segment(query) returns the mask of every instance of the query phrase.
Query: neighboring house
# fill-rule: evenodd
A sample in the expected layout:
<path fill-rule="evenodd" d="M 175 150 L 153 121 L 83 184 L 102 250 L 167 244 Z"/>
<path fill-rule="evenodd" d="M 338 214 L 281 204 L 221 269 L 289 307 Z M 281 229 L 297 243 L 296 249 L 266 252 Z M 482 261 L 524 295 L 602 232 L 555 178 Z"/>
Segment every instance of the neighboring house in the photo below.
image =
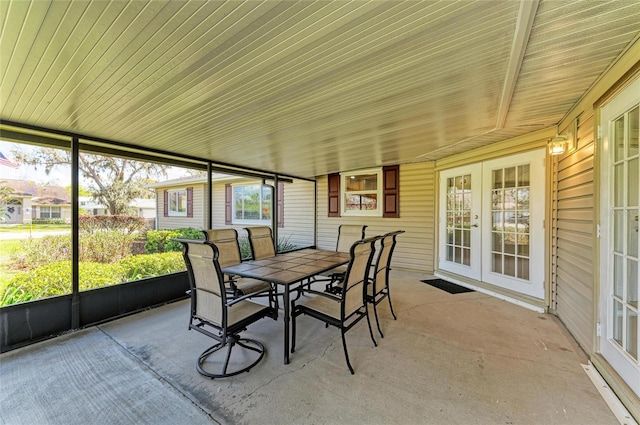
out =
<path fill-rule="evenodd" d="M 59 219 L 63 220 L 67 223 L 71 222 L 72 213 L 71 204 L 71 197 L 65 188 L 58 186 L 53 186 L 37 185 L 36 190 L 37 196 L 32 199 L 32 219 Z"/>
<path fill-rule="evenodd" d="M 36 194 L 36 186 L 35 182 L 31 181 L 7 179 L 1 179 L 0 186 L 11 188 L 12 192 L 10 197 L 7 201 L 0 205 L 5 211 L 5 215 L 0 222 L 7 224 L 20 224 L 29 222 L 31 219 L 32 199 Z"/>
<path fill-rule="evenodd" d="M 143 217 L 146 219 L 155 219 L 156 215 L 156 204 L 155 199 L 136 198 L 131 201 L 130 205 L 135 211 L 135 215 L 139 217 Z M 94 215 L 108 215 L 108 207 L 97 202 L 90 196 L 79 196 L 79 203 L 81 214 Z"/>
<path fill-rule="evenodd" d="M 25 180 L 3 179 L 0 185 L 10 187 L 13 191 L 10 198 L 4 205 L 6 212 L 3 222 L 7 224 L 19 224 L 28 223 L 34 219 L 61 219 L 68 223 L 71 223 L 71 198 L 66 189 L 58 186 L 39 185 L 32 181 Z M 140 198 L 132 200 L 130 204 L 136 211 L 137 216 L 153 221 L 155 217 L 156 207 L 154 199 L 144 199 Z M 97 203 L 90 197 L 79 197 L 81 213 L 93 215 L 105 215 L 109 212 L 105 206 Z"/>
<path fill-rule="evenodd" d="M 240 235 L 244 234 L 244 227 L 260 225 L 272 226 L 272 214 L 271 210 L 273 183 L 268 181 L 264 185 L 262 180 L 238 176 L 215 174 L 212 180 L 212 209 L 211 216 L 212 228 L 232 227 L 237 229 Z M 191 227 L 198 229 L 207 229 L 206 200 L 206 177 L 187 177 L 150 184 L 148 187 L 157 191 L 157 229 L 165 229 Z M 294 179 L 280 182 L 278 186 L 278 216 L 277 230 L 279 239 L 300 246 L 310 246 L 314 244 L 313 232 L 314 198 L 314 186 L 312 182 Z"/>
<path fill-rule="evenodd" d="M 24 180 L 4 179 L 2 185 L 9 187 L 13 190 L 11 197 L 6 203 L 6 214 L 4 223 L 9 224 L 21 224 L 30 222 L 33 219 L 62 219 L 69 223 L 71 219 L 71 203 L 69 194 L 63 187 L 55 186 L 38 185 L 32 181 Z"/>

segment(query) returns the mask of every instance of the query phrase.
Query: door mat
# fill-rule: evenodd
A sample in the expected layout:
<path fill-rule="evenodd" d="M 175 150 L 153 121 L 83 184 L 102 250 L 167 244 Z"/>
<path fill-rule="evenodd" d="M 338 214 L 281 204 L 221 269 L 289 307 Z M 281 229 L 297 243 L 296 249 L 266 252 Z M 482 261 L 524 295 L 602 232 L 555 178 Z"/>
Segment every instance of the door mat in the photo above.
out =
<path fill-rule="evenodd" d="M 421 282 L 428 284 L 437 288 L 445 291 L 451 294 L 456 294 L 470 292 L 474 292 L 473 290 L 459 285 L 454 284 L 445 280 L 436 278 L 437 279 L 423 280 Z"/>

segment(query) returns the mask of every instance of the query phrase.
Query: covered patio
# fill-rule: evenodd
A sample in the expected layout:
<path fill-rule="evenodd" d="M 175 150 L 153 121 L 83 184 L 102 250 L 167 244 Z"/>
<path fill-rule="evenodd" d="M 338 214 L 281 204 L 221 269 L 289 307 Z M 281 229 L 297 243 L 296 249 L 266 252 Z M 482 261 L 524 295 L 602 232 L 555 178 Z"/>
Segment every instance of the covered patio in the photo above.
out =
<path fill-rule="evenodd" d="M 64 293 L 1 307 L 0 423 L 458 423 L 581 424 L 632 423 L 640 419 L 640 362 L 638 220 L 640 192 L 640 3 L 636 0 L 323 1 L 23 1 L 0 1 L 0 141 L 28 148 L 49 149 L 68 159 L 62 185 L 70 191 L 69 269 Z M 334 250 L 340 224 L 367 225 L 367 236 L 403 229 L 392 265 L 396 322 L 381 308 L 386 337 L 374 349 L 362 324 L 347 335 L 356 376 L 350 376 L 344 364 L 339 333 L 307 318 L 300 318 L 297 350 L 290 365 L 282 365 L 282 324 L 264 319 L 247 332 L 266 344 L 269 354 L 252 372 L 227 380 L 209 381 L 196 374 L 195 358 L 212 341 L 188 330 L 187 273 L 172 273 L 85 289 L 80 274 L 80 199 L 85 179 L 80 164 L 85 155 L 177 167 L 200 174 L 187 184 L 178 177 L 155 183 L 159 229 L 271 226 L 275 242 L 288 237 L 300 246 Z M 451 295 L 420 282 L 428 276 L 444 277 L 478 292 Z M 247 223 L 243 184 L 259 192 L 259 223 Z M 632 418 L 608 405 L 619 401 L 631 412 Z M 216 182 L 215 173 L 233 175 L 234 181 Z M 615 396 L 601 395 L 597 388 L 611 389 Z"/>
<path fill-rule="evenodd" d="M 618 420 L 583 369 L 589 360 L 555 315 L 537 313 L 477 292 L 451 294 L 421 282 L 430 276 L 416 273 L 392 271 L 392 297 L 398 320 L 393 321 L 385 302 L 379 306 L 385 337 L 373 348 L 364 321 L 346 336 L 356 374 L 350 376 L 344 362 L 339 332 L 307 317 L 299 320 L 298 346 L 289 365 L 282 364 L 282 324 L 265 318 L 244 333 L 263 342 L 268 350 L 266 358 L 248 373 L 224 380 L 209 380 L 196 373 L 195 359 L 212 341 L 200 334 L 187 331 L 188 301 L 181 301 L 4 354 L 0 363 L 2 378 L 2 423 L 23 423 L 106 424 L 311 423 L 494 424 L 618 424 Z M 621 423 L 633 423 L 633 419 L 621 417 Z"/>

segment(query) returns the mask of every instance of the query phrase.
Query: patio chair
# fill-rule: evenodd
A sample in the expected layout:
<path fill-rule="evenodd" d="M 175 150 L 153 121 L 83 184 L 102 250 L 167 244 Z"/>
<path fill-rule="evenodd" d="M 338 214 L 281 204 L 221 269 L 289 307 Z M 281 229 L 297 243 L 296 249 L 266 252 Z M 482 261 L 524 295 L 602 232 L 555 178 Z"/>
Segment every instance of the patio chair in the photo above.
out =
<path fill-rule="evenodd" d="M 219 262 L 219 251 L 212 242 L 197 240 L 175 239 L 183 244 L 183 254 L 190 282 L 191 307 L 189 327 L 212 338 L 218 342 L 204 351 L 198 358 L 196 368 L 201 375 L 211 378 L 229 377 L 249 370 L 261 361 L 265 353 L 265 346 L 259 341 L 241 337 L 240 333 L 253 323 L 260 319 L 274 314 L 272 307 L 256 303 L 247 299 L 250 295 L 228 299 Z M 243 351 L 232 358 L 232 350 L 236 347 Z M 217 355 L 226 346 L 226 355 Z"/>
<path fill-rule="evenodd" d="M 340 225 L 338 229 L 338 234 L 336 246 L 336 252 L 349 252 L 350 247 L 357 241 L 365 238 L 365 229 L 369 226 L 365 225 Z M 334 284 L 343 280 L 344 275 L 346 271 L 346 266 L 342 266 L 329 271 L 328 278 L 324 279 L 317 279 L 314 281 L 326 281 L 330 282 L 326 286 L 326 290 L 329 292 L 339 292 L 339 290 L 333 290 Z"/>
<path fill-rule="evenodd" d="M 253 260 L 259 260 L 276 256 L 276 252 L 271 228 L 267 226 L 257 226 L 255 227 L 250 227 L 244 228 L 248 233 Z"/>
<path fill-rule="evenodd" d="M 381 337 L 384 337 L 380 327 L 377 311 L 377 306 L 384 298 L 388 299 L 391 314 L 395 320 L 398 320 L 393 310 L 389 289 L 389 275 L 391 259 L 396 243 L 397 235 L 404 233 L 403 229 L 383 235 L 380 239 L 381 247 L 378 257 L 373 266 L 373 275 L 370 279 L 370 283 L 367 286 L 366 297 L 366 301 L 373 305 L 375 319 L 377 327 Z"/>
<path fill-rule="evenodd" d="M 227 267 L 239 264 L 242 262 L 237 230 L 231 228 L 223 228 L 219 229 L 210 229 L 202 231 L 206 240 L 214 243 L 218 249 L 219 253 L 219 263 L 221 268 Z M 236 296 L 247 295 L 253 293 L 266 291 L 272 289 L 272 285 L 267 282 L 256 279 L 244 278 L 238 278 L 228 274 L 226 282 L 229 286 L 230 291 Z"/>
<path fill-rule="evenodd" d="M 292 339 L 291 352 L 295 352 L 296 332 L 296 317 L 303 314 L 313 317 L 340 329 L 345 357 L 350 373 L 355 374 L 349 359 L 345 337 L 345 333 L 355 326 L 362 318 L 366 317 L 369 329 L 370 337 L 376 347 L 377 345 L 372 330 L 365 299 L 366 282 L 373 255 L 375 238 L 355 242 L 350 249 L 350 258 L 344 278 L 344 283 L 340 296 L 308 289 L 300 288 L 301 295 L 315 294 L 316 296 L 296 304 L 297 298 L 291 302 L 292 320 Z"/>

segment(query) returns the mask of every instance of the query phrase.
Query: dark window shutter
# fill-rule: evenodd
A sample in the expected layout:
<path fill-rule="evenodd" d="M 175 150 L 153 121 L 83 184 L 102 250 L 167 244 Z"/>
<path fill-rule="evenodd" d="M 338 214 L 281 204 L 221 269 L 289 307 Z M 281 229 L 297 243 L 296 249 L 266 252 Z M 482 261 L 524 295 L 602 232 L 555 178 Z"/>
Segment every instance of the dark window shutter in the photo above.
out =
<path fill-rule="evenodd" d="M 340 217 L 340 175 L 337 173 L 333 174 L 328 174 L 328 217 Z"/>
<path fill-rule="evenodd" d="M 388 218 L 399 218 L 399 165 L 387 166 L 383 167 L 383 217 Z"/>
<path fill-rule="evenodd" d="M 193 217 L 193 187 L 189 187 L 186 189 L 187 195 L 187 217 Z"/>
<path fill-rule="evenodd" d="M 232 208 L 233 196 L 232 188 L 231 184 L 226 184 L 225 187 L 225 225 L 232 225 Z"/>
<path fill-rule="evenodd" d="M 277 205 L 277 214 L 278 214 L 277 218 L 278 222 L 277 223 L 277 227 L 284 227 L 284 185 L 282 182 L 278 182 Z"/>
<path fill-rule="evenodd" d="M 164 217 L 166 217 L 168 216 L 169 208 L 169 194 L 168 190 L 164 190 Z"/>

